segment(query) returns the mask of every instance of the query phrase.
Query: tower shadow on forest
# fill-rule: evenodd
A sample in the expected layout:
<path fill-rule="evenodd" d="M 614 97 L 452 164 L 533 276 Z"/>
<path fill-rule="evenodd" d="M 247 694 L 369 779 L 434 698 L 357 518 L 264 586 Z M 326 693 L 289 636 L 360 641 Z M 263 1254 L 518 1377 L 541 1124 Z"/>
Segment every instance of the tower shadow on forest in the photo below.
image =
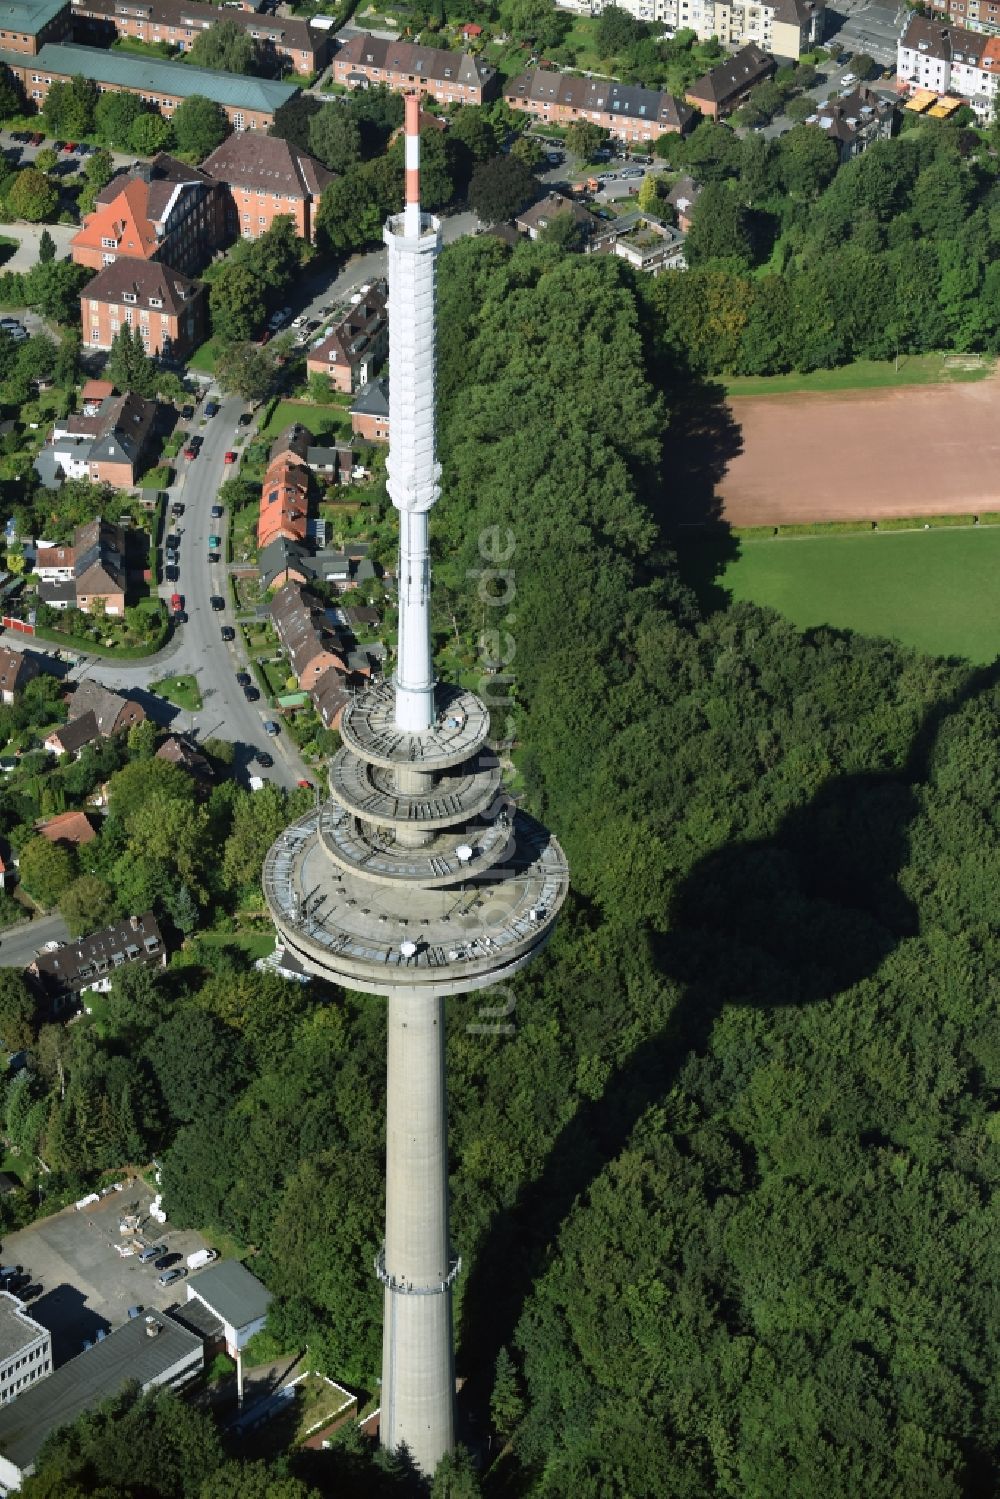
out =
<path fill-rule="evenodd" d="M 706 614 L 725 606 L 729 599 L 717 583 L 728 564 L 739 556 L 739 544 L 724 516 L 719 488 L 732 462 L 743 450 L 742 430 L 729 405 L 724 387 L 713 381 L 674 374 L 667 387 L 670 418 L 663 443 L 663 471 L 671 477 L 659 494 L 646 497 L 664 539 L 675 549 L 678 576 L 694 593 L 702 610 Z"/>
<path fill-rule="evenodd" d="M 619 1156 L 643 1113 L 666 1096 L 692 1054 L 705 1054 L 715 1023 L 728 1005 L 750 1006 L 764 1011 L 818 1003 L 874 974 L 898 944 L 918 931 L 917 913 L 897 882 L 908 852 L 908 829 L 918 810 L 917 787 L 926 779 L 937 734 L 946 719 L 976 697 L 1000 685 L 1000 664 L 970 672 L 959 690 L 928 713 L 915 736 L 905 764 L 897 773 L 840 775 L 826 782 L 807 805 L 789 813 L 771 838 L 726 844 L 696 864 L 671 901 L 669 930 L 651 946 L 654 970 L 681 990 L 666 1027 L 639 1045 L 596 1100 L 585 1100 L 557 1138 L 541 1172 L 495 1220 L 473 1267 L 464 1299 L 460 1343 L 470 1378 L 470 1404 L 486 1403 L 499 1347 L 511 1344 L 519 1315 L 536 1279 L 544 1272 L 564 1220 L 605 1168 Z"/>

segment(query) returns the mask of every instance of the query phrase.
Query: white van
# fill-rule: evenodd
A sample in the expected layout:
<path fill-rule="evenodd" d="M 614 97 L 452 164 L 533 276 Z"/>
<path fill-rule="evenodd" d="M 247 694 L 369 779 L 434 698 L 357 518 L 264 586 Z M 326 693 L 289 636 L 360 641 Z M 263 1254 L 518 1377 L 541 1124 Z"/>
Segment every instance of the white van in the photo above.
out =
<path fill-rule="evenodd" d="M 192 1271 L 203 1268 L 218 1258 L 218 1252 L 213 1249 L 205 1248 L 188 1255 L 186 1261 L 187 1268 Z"/>

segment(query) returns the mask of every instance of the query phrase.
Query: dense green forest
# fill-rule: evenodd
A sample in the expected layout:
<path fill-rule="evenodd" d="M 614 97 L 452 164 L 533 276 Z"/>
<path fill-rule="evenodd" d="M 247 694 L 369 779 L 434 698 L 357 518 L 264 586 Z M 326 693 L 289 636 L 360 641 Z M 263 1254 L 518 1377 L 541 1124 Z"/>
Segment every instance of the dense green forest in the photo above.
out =
<path fill-rule="evenodd" d="M 703 611 L 667 538 L 677 472 L 680 392 L 693 384 L 680 337 L 621 262 L 481 239 L 454 244 L 441 256 L 441 438 L 445 496 L 434 515 L 438 639 L 478 637 L 498 733 L 510 741 L 526 800 L 560 836 L 572 864 L 573 895 L 546 957 L 514 984 L 516 1003 L 503 1034 L 482 1026 L 483 995 L 449 1006 L 453 1237 L 466 1267 L 457 1288 L 458 1363 L 487 1494 L 546 1496 L 967 1496 L 984 1492 L 996 1451 L 997 1103 L 998 674 L 823 629 L 803 636 L 774 614 L 749 606 Z M 268 1337 L 368 1391 L 378 1374 L 380 1295 L 370 1265 L 381 1234 L 384 1028 L 381 1003 L 264 979 L 223 949 L 163 974 L 124 977 L 105 1010 L 102 1033 L 76 1026 L 68 1068 L 141 1065 L 150 1115 L 165 1140 L 164 1192 L 172 1220 L 232 1235 L 277 1296 Z M 293 1459 L 289 1470 L 328 1495 L 394 1491 L 406 1481 L 347 1447 Z M 94 1430 L 72 1450 L 57 1444 L 33 1492 L 92 1492 L 108 1479 Z M 193 1435 L 198 1462 L 116 1479 L 116 1491 L 200 1499 L 218 1453 Z M 438 1483 L 453 1498 L 476 1491 L 469 1474 Z M 261 849 L 247 828 L 242 873 Z"/>
<path fill-rule="evenodd" d="M 742 140 L 726 126 L 703 122 L 689 138 L 663 137 L 660 151 L 706 185 L 694 211 L 687 247 L 690 273 L 657 278 L 650 291 L 661 322 L 680 353 L 699 371 L 758 374 L 831 367 L 857 358 L 884 358 L 942 348 L 995 351 L 1000 345 L 1000 184 L 996 151 L 974 131 L 925 122 L 890 141 L 880 141 L 838 170 L 836 144 L 814 127 L 800 124 L 775 141 L 750 132 Z"/>

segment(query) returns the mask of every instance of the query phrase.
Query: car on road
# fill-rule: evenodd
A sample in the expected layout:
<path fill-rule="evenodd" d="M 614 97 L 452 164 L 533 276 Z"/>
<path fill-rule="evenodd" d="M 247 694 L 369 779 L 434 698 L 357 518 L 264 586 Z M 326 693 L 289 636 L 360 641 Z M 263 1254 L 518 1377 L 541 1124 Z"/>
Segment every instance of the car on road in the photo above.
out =
<path fill-rule="evenodd" d="M 65 148 L 65 142 L 57 140 L 53 142 L 52 148 L 57 154 L 61 154 Z"/>
<path fill-rule="evenodd" d="M 204 442 L 204 437 L 201 433 L 196 433 L 191 435 L 189 442 L 191 446 L 200 449 Z"/>
<path fill-rule="evenodd" d="M 626 169 L 621 174 L 622 179 L 632 179 L 644 177 L 644 174 L 641 169 Z"/>
<path fill-rule="evenodd" d="M 214 504 L 211 508 L 211 517 L 214 519 L 221 518 L 224 513 L 224 507 L 219 504 Z"/>
<path fill-rule="evenodd" d="M 194 407 L 190 404 L 186 404 L 181 408 L 180 415 L 183 420 L 191 420 L 194 415 Z"/>
<path fill-rule="evenodd" d="M 160 1274 L 157 1279 L 159 1285 L 165 1288 L 174 1284 L 178 1281 L 186 1277 L 187 1273 L 186 1267 L 178 1266 L 167 1270 Z"/>
<path fill-rule="evenodd" d="M 214 612 L 222 612 L 225 608 L 225 599 L 221 596 L 216 595 L 210 597 L 210 603 L 211 607 Z"/>
<path fill-rule="evenodd" d="M 296 783 L 297 787 L 301 789 L 307 789 L 312 790 L 313 788 L 312 783 L 306 779 L 299 779 Z"/>
<path fill-rule="evenodd" d="M 279 735 L 280 731 L 279 724 L 273 720 L 264 720 L 263 724 L 264 732 L 272 737 Z"/>
<path fill-rule="evenodd" d="M 232 465 L 236 463 L 238 455 L 234 450 L 229 450 L 225 452 L 224 461 L 225 465 Z"/>
<path fill-rule="evenodd" d="M 223 625 L 221 631 L 221 637 L 224 642 L 229 643 L 235 641 L 235 631 L 233 627 L 228 625 Z"/>
<path fill-rule="evenodd" d="M 242 427 L 250 424 L 253 419 L 253 412 L 249 411 L 245 411 L 238 417 L 238 425 Z"/>
<path fill-rule="evenodd" d="M 305 325 L 306 331 L 311 333 L 318 329 L 321 325 L 321 320 L 317 318 L 312 318 Z"/>
<path fill-rule="evenodd" d="M 243 688 L 244 696 L 248 702 L 254 702 L 258 701 L 260 697 L 260 693 L 258 688 L 252 684 L 246 684 Z"/>
<path fill-rule="evenodd" d="M 62 149 L 64 154 L 71 154 L 76 152 L 76 142 L 68 142 L 63 145 Z"/>
<path fill-rule="evenodd" d="M 204 411 L 205 417 L 212 418 L 217 415 L 220 408 L 217 402 L 213 401 L 208 401 L 205 406 Z"/>
<path fill-rule="evenodd" d="M 174 593 L 171 597 L 170 603 L 172 613 L 176 616 L 182 613 L 184 608 L 184 602 L 183 597 L 178 593 Z"/>
<path fill-rule="evenodd" d="M 221 553 L 217 551 L 209 551 L 207 555 L 207 559 L 210 564 L 218 564 L 221 560 Z"/>
<path fill-rule="evenodd" d="M 91 150 L 91 148 L 89 144 L 85 142 L 77 143 L 76 150 L 77 154 L 81 156 L 85 156 L 89 154 Z"/>
<path fill-rule="evenodd" d="M 184 501 L 176 500 L 171 503 L 171 515 L 176 518 L 183 516 L 185 508 Z"/>
<path fill-rule="evenodd" d="M 547 160 L 550 165 L 557 166 L 561 164 L 563 160 L 563 156 L 558 152 L 552 151 L 547 154 Z"/>
<path fill-rule="evenodd" d="M 305 314 L 301 314 L 292 320 L 292 327 L 297 328 L 302 327 L 306 320 Z"/>
<path fill-rule="evenodd" d="M 840 81 L 840 86 L 844 88 L 852 86 L 858 82 L 857 76 L 851 72 L 844 74 Z"/>
<path fill-rule="evenodd" d="M 273 767 L 274 761 L 272 756 L 267 751 L 258 751 L 255 757 L 258 764 L 265 769 Z"/>
<path fill-rule="evenodd" d="M 24 144 L 30 141 L 31 137 L 28 132 L 20 131 L 11 132 L 11 139 L 16 142 Z"/>
<path fill-rule="evenodd" d="M 272 315 L 268 321 L 268 327 L 272 332 L 276 332 L 284 326 L 290 320 L 293 310 L 289 307 L 285 307 Z"/>
<path fill-rule="evenodd" d="M 30 142 L 33 146 L 38 147 L 44 143 L 45 139 L 44 134 L 35 132 L 30 138 Z"/>
<path fill-rule="evenodd" d="M 179 581 L 179 568 L 176 564 L 168 563 L 165 567 L 164 572 L 165 580 L 170 583 L 175 583 Z"/>
<path fill-rule="evenodd" d="M 185 459 L 192 462 L 198 456 L 199 446 L 192 443 L 187 446 L 185 450 Z"/>
<path fill-rule="evenodd" d="M 221 547 L 221 538 L 217 535 L 213 534 L 208 537 L 208 546 L 211 551 Z"/>
<path fill-rule="evenodd" d="M 252 680 L 251 675 L 244 669 L 240 669 L 235 672 L 236 681 L 242 686 L 250 684 Z"/>

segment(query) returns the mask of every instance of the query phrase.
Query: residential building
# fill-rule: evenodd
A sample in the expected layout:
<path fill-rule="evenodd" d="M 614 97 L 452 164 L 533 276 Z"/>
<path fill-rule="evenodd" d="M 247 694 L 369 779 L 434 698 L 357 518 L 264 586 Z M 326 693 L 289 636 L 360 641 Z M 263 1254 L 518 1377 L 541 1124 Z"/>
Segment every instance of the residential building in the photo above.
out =
<path fill-rule="evenodd" d="M 558 0 L 560 7 L 584 14 L 600 15 L 608 4 L 614 3 L 641 21 L 661 24 L 671 29 L 693 29 L 701 41 L 714 37 L 732 49 L 753 42 L 783 58 L 795 59 L 822 40 L 825 18 L 825 0 Z"/>
<path fill-rule="evenodd" d="M 300 584 L 289 582 L 278 590 L 271 602 L 270 613 L 280 643 L 286 654 L 299 686 L 304 691 L 311 691 L 325 674 L 331 671 L 343 678 L 349 674 L 343 642 L 333 626 L 321 601 Z"/>
<path fill-rule="evenodd" d="M 73 546 L 53 544 L 40 540 L 36 542 L 36 561 L 33 570 L 41 582 L 70 581 L 74 578 L 75 554 Z"/>
<path fill-rule="evenodd" d="M 99 734 L 105 738 L 124 732 L 144 720 L 146 715 L 140 702 L 126 694 L 118 693 L 88 677 L 76 684 L 69 702 L 69 716 L 71 721 L 90 713 L 94 714 Z"/>
<path fill-rule="evenodd" d="M 130 392 L 123 396 L 107 396 L 95 410 L 93 405 L 66 418 L 57 418 L 47 443 L 35 458 L 34 467 L 44 485 L 55 489 L 66 478 L 85 478 L 123 488 L 134 486 L 145 465 L 154 433 L 158 409 L 156 402 Z"/>
<path fill-rule="evenodd" d="M 3 1290 L 0 1294 L 0 1405 L 7 1405 L 40 1380 L 52 1373 L 51 1333 L 45 1327 L 28 1315 L 19 1299 L 9 1292 Z"/>
<path fill-rule="evenodd" d="M 204 1368 L 204 1341 L 164 1311 L 127 1321 L 19 1396 L 17 1400 L 0 1410 L 0 1486 L 3 1492 L 16 1491 L 32 1473 L 40 1450 L 53 1432 L 76 1421 L 81 1415 L 120 1392 L 128 1384 L 135 1381 L 144 1393 L 158 1386 L 182 1387 Z"/>
<path fill-rule="evenodd" d="M 325 332 L 307 353 L 306 367 L 308 374 L 322 374 L 328 377 L 334 389 L 351 394 L 372 378 L 388 355 L 388 286 L 383 279 L 362 288 L 359 299 L 339 322 Z"/>
<path fill-rule="evenodd" d="M 673 207 L 677 215 L 678 226 L 684 235 L 689 231 L 691 224 L 691 213 L 702 190 L 702 186 L 687 174 L 682 174 L 667 195 L 665 201 Z"/>
<path fill-rule="evenodd" d="M 76 588 L 76 607 L 90 613 L 100 601 L 108 615 L 124 614 L 127 585 L 126 542 L 123 530 L 99 517 L 74 531 L 74 580 Z"/>
<path fill-rule="evenodd" d="M 0 60 L 20 81 L 29 99 L 40 106 L 53 83 L 67 82 L 79 75 L 96 83 L 100 92 L 130 92 L 157 109 L 167 119 L 186 98 L 197 95 L 209 98 L 222 108 L 234 130 L 267 131 L 274 122 L 277 111 L 298 93 L 297 85 L 222 72 L 137 54 L 66 43 L 46 41 L 36 57 L 25 59 L 10 51 L 0 51 Z"/>
<path fill-rule="evenodd" d="M 972 31 L 980 32 L 990 35 L 1000 34 L 1000 0 L 930 0 L 930 7 L 934 15 Z"/>
<path fill-rule="evenodd" d="M 259 549 L 257 562 L 262 585 L 266 589 L 278 588 L 289 582 L 305 583 L 312 580 L 316 575 L 310 550 L 303 542 L 290 540 L 283 536 L 279 535 Z"/>
<path fill-rule="evenodd" d="M 568 214 L 584 240 L 590 237 L 595 225 L 595 220 L 591 213 L 580 203 L 558 192 L 553 191 L 523 211 L 515 220 L 516 228 L 534 241 L 558 216 Z"/>
<path fill-rule="evenodd" d="M 396 92 L 428 94 L 442 104 L 455 103 L 478 105 L 488 102 L 496 91 L 497 71 L 483 59 L 470 54 L 447 51 L 404 40 L 390 40 L 364 33 L 351 37 L 336 54 L 333 65 L 334 81 L 350 88 L 364 88 L 380 84 Z"/>
<path fill-rule="evenodd" d="M 352 481 L 355 464 L 355 454 L 350 442 L 331 439 L 328 443 L 308 446 L 306 457 L 306 461 L 310 470 L 320 480 L 331 484 L 346 485 Z"/>
<path fill-rule="evenodd" d="M 178 766 L 189 774 L 200 790 L 208 790 L 214 782 L 215 776 L 208 759 L 185 739 L 177 735 L 170 735 L 156 750 L 155 758 L 165 760 Z"/>
<path fill-rule="evenodd" d="M 368 442 L 389 442 L 389 386 L 388 377 L 380 377 L 367 383 L 358 392 L 350 408 L 353 433 Z"/>
<path fill-rule="evenodd" d="M 344 676 L 334 670 L 329 670 L 316 681 L 310 691 L 310 698 L 314 708 L 326 729 L 333 731 L 339 730 L 342 711 L 353 699 L 354 691 L 348 684 Z"/>
<path fill-rule="evenodd" d="M 279 215 L 291 217 L 298 236 L 312 243 L 315 237 L 315 220 L 321 194 L 334 177 L 322 164 L 296 145 L 277 136 L 249 136 L 233 134 L 203 162 L 203 171 L 219 184 L 224 194 L 227 237 L 260 238 Z"/>
<path fill-rule="evenodd" d="M 13 704 L 17 695 L 27 683 L 40 675 L 43 663 L 39 657 L 29 652 L 14 651 L 5 647 L 0 647 L 0 701 L 6 705 Z"/>
<path fill-rule="evenodd" d="M 608 79 L 571 76 L 548 70 L 532 69 L 512 79 L 504 90 L 504 99 L 510 108 L 525 112 L 543 123 L 565 126 L 579 120 L 606 128 L 616 139 L 632 143 L 652 142 L 667 133 L 682 133 L 691 123 L 694 113 L 687 105 L 668 94 Z"/>
<path fill-rule="evenodd" d="M 151 162 L 138 163 L 131 171 L 117 174 L 98 194 L 95 210 L 87 216 L 71 243 L 71 257 L 75 262 L 98 270 L 123 256 L 135 259 L 154 260 L 183 273 L 192 274 L 204 266 L 225 241 L 224 190 L 205 170 L 191 167 L 161 152 Z"/>
<path fill-rule="evenodd" d="M 891 138 L 897 128 L 899 115 L 894 101 L 861 85 L 849 94 L 830 99 L 819 105 L 815 113 L 807 118 L 806 122 L 823 130 L 836 142 L 842 164 L 861 154 L 877 140 Z"/>
<path fill-rule="evenodd" d="M 93 841 L 97 832 L 83 811 L 68 811 L 38 821 L 34 824 L 35 832 L 51 843 L 73 848 L 82 846 Z"/>
<path fill-rule="evenodd" d="M 3 0 L 0 11 L 0 50 L 35 56 L 46 43 L 70 40 L 72 25 L 68 0 Z"/>
<path fill-rule="evenodd" d="M 218 1261 L 187 1281 L 187 1302 L 196 1300 L 218 1319 L 225 1348 L 230 1357 L 236 1358 L 253 1335 L 263 1328 L 272 1296 L 263 1284 L 238 1260 L 227 1259 Z"/>
<path fill-rule="evenodd" d="M 202 339 L 204 330 L 204 308 L 202 287 L 181 273 L 159 263 L 123 257 L 101 270 L 83 290 L 80 300 L 83 344 L 91 349 L 110 349 L 116 334 L 127 323 L 140 334 L 144 350 L 152 357 L 183 361 Z"/>
<path fill-rule="evenodd" d="M 50 731 L 43 742 L 43 747 L 50 753 L 59 758 L 65 755 L 73 759 L 77 759 L 88 744 L 95 743 L 102 737 L 95 716 L 92 712 L 87 712 Z"/>
<path fill-rule="evenodd" d="M 897 92 L 911 94 L 924 91 L 937 95 L 957 96 L 972 107 L 982 124 L 992 119 L 1000 76 L 1000 38 L 941 24 L 939 20 L 913 14 L 909 18 L 897 46 Z"/>
<path fill-rule="evenodd" d="M 308 533 L 308 504 L 310 473 L 303 460 L 313 435 L 299 424 L 295 424 L 280 435 L 272 447 L 269 464 L 263 483 L 257 534 L 258 548 L 263 549 L 278 538 L 300 543 L 305 541 Z"/>
<path fill-rule="evenodd" d="M 286 62 L 296 74 L 310 75 L 323 69 L 329 56 L 329 31 L 307 19 L 266 14 L 252 8 L 243 9 L 229 4 L 221 14 L 218 6 L 196 0 L 81 0 L 72 0 L 73 35 L 80 42 L 109 47 L 117 37 L 127 36 L 149 43 L 163 43 L 182 52 L 190 50 L 198 36 L 224 17 L 250 35 L 279 72 Z"/>
<path fill-rule="evenodd" d="M 777 66 L 774 58 L 755 44 L 745 46 L 733 56 L 717 65 L 688 87 L 685 99 L 709 118 L 718 119 L 729 114 L 745 101 L 754 87 L 772 77 Z"/>
<path fill-rule="evenodd" d="M 88 992 L 108 992 L 113 974 L 124 967 L 135 963 L 166 967 L 166 949 L 154 913 L 150 910 L 141 915 L 124 918 L 89 936 L 71 940 L 53 951 L 42 951 L 25 970 L 49 1002 L 58 1010 L 75 997 Z"/>

